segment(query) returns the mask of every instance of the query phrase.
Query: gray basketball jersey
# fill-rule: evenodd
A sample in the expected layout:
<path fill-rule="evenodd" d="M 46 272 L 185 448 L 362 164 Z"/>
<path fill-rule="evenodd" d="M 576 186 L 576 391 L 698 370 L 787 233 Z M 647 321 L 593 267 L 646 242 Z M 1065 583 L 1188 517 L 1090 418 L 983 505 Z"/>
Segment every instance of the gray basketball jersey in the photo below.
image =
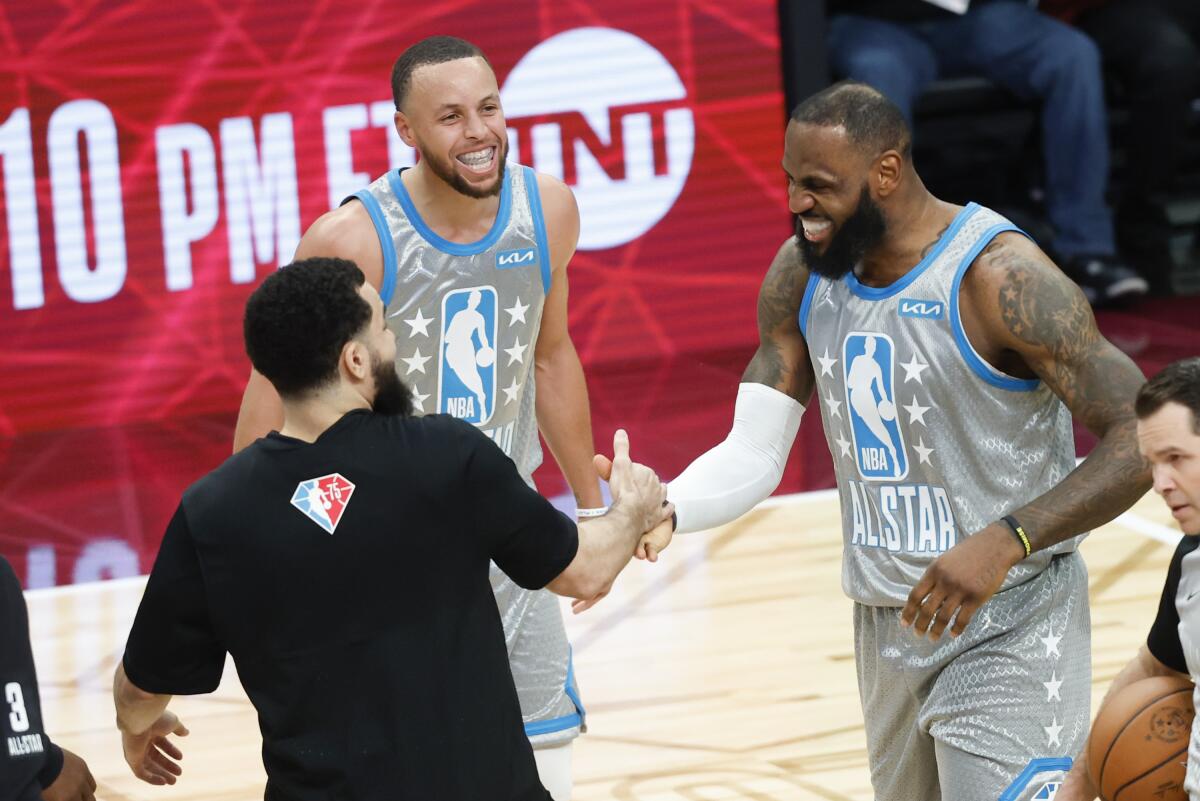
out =
<path fill-rule="evenodd" d="M 496 442 L 513 461 L 528 485 L 542 458 L 535 411 L 534 356 L 544 298 L 551 284 L 551 263 L 535 174 L 530 168 L 510 163 L 506 167 L 495 223 L 484 239 L 466 245 L 445 240 L 426 225 L 404 186 L 399 169 L 390 171 L 353 196 L 367 209 L 382 244 L 384 267 L 381 296 L 387 306 L 387 322 L 397 339 L 397 372 L 411 389 L 418 413 L 446 413 L 473 423 Z M 492 564 L 491 579 L 505 631 L 511 667 L 528 733 L 538 745 L 551 745 L 574 738 L 582 724 L 582 707 L 577 704 L 569 650 L 557 598 L 547 591 L 529 592 L 516 585 Z"/>
<path fill-rule="evenodd" d="M 991 210 L 972 204 L 962 209 L 929 254 L 905 276 L 886 288 L 865 287 L 852 273 L 837 281 L 811 275 L 801 306 L 799 320 L 813 364 L 825 432 L 837 475 L 844 529 L 843 588 L 850 598 L 867 605 L 902 606 L 931 561 L 956 543 L 1047 491 L 1075 467 L 1075 452 L 1069 411 L 1043 383 L 1005 375 L 984 361 L 968 341 L 959 316 L 959 287 L 974 259 L 999 232 L 1020 230 Z M 1009 572 L 1002 589 L 1024 582 L 1044 570 L 1054 554 L 1075 550 L 1079 537 L 1031 555 Z"/>

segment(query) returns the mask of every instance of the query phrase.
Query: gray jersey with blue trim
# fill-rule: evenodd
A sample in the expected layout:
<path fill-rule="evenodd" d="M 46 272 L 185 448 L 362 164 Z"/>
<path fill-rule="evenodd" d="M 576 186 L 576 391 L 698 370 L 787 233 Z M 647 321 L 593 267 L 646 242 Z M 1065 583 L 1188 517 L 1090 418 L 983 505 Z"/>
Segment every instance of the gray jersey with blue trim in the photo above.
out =
<path fill-rule="evenodd" d="M 962 209 L 930 253 L 913 270 L 887 288 L 860 285 L 853 273 L 838 281 L 811 276 L 801 308 L 800 323 L 813 364 L 825 432 L 837 474 L 844 529 L 843 589 L 850 598 L 867 605 L 902 606 L 931 561 L 957 542 L 1046 492 L 1075 468 L 1071 416 L 1061 400 L 1042 382 L 1009 377 L 985 362 L 968 341 L 959 318 L 959 287 L 970 264 L 999 232 L 1020 230 L 991 210 L 972 204 Z M 1079 537 L 1032 555 L 1009 572 L 1003 587 L 1018 585 L 1044 570 L 1054 554 L 1075 550 Z"/>
<path fill-rule="evenodd" d="M 397 372 L 412 390 L 418 413 L 446 413 L 474 423 L 512 458 L 524 480 L 533 487 L 532 473 L 542 462 L 535 409 L 534 356 L 544 298 L 551 285 L 551 264 L 535 174 L 530 168 L 510 163 L 506 167 L 495 224 L 483 239 L 466 245 L 445 240 L 427 226 L 404 187 L 399 170 L 392 170 L 353 196 L 365 205 L 379 234 L 384 260 L 384 278 L 381 296 L 387 305 L 387 323 L 397 336 Z M 528 592 L 514 583 L 492 564 L 491 578 L 506 635 L 511 667 L 527 729 L 536 746 L 551 745 L 572 739 L 580 730 L 581 716 L 570 668 L 569 648 L 557 598 L 547 591 Z"/>

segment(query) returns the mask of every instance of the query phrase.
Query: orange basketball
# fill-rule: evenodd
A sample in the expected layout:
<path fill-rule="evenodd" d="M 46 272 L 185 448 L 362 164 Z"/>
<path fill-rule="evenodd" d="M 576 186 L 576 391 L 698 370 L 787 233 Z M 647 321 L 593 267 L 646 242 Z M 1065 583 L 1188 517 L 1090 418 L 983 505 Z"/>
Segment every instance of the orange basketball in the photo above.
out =
<path fill-rule="evenodd" d="M 1172 676 L 1149 678 L 1132 683 L 1114 695 L 1094 721 L 1087 748 L 1090 774 L 1103 801 L 1189 801 L 1183 787 L 1192 723 L 1195 713 L 1192 697 L 1194 685 L 1185 678 Z"/>

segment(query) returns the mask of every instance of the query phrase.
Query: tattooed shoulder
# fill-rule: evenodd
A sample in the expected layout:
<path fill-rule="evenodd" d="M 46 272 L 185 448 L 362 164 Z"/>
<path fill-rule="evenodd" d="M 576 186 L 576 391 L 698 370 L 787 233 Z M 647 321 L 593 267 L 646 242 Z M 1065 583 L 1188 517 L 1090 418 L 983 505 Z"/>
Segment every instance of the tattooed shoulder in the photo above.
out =
<path fill-rule="evenodd" d="M 760 333 L 768 332 L 797 317 L 808 278 L 808 271 L 803 265 L 803 260 L 794 238 L 790 236 L 782 245 L 775 256 L 760 288 L 757 310 Z"/>

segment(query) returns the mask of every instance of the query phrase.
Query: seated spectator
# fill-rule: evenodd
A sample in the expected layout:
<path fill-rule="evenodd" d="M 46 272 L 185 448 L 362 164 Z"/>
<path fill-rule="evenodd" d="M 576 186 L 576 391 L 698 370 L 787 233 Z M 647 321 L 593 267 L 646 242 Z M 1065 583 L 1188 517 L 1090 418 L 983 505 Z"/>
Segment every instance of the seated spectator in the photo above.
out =
<path fill-rule="evenodd" d="M 1166 212 L 1167 191 L 1183 150 L 1190 101 L 1200 95 L 1200 4 L 1194 0 L 1042 0 L 1039 8 L 1077 26 L 1095 41 L 1100 51 L 1104 73 L 1129 105 L 1125 166 L 1116 218 L 1116 236 L 1121 251 L 1149 281 L 1152 292 L 1169 295 L 1174 265 L 1169 246 L 1170 227 Z"/>
<path fill-rule="evenodd" d="M 1117 258 L 1112 211 L 1105 203 L 1109 155 L 1105 104 L 1098 50 L 1087 36 L 1017 0 L 829 0 L 829 40 L 831 67 L 839 76 L 856 79 L 876 87 L 899 106 L 911 123 L 913 106 L 921 92 L 939 76 L 982 75 L 1023 98 L 1040 102 L 1048 216 L 1057 233 L 1051 247 L 1064 270 L 1078 282 L 1094 306 L 1146 294 L 1148 283 Z"/>

